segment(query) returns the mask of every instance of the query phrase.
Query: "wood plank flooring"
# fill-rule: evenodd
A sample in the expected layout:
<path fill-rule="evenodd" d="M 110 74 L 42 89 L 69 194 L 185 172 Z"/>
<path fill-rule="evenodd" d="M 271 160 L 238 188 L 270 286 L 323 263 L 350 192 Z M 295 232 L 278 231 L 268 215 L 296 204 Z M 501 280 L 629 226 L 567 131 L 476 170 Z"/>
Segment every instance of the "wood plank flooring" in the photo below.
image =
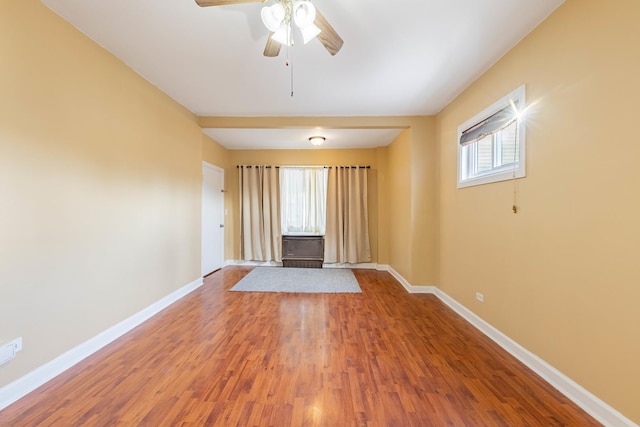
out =
<path fill-rule="evenodd" d="M 449 309 L 433 295 L 410 295 L 388 273 L 371 270 L 354 270 L 363 294 L 300 294 L 228 292 L 231 287 L 252 269 L 244 267 L 227 267 L 207 277 L 204 286 L 29 395 L 0 412 L 1 426 L 474 426 L 597 426 L 596 421 Z"/>

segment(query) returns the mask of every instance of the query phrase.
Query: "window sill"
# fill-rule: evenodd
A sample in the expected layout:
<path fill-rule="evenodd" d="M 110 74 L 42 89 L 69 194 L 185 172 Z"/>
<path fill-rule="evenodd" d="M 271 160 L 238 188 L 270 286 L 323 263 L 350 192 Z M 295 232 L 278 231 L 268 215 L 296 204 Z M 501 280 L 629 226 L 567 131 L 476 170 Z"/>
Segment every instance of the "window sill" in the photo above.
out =
<path fill-rule="evenodd" d="M 525 174 L 523 170 L 516 170 L 515 177 L 512 169 L 508 171 L 502 172 L 480 176 L 479 176 L 462 181 L 458 179 L 457 187 L 458 189 L 463 188 L 487 184 L 497 182 L 510 180 L 514 179 L 524 178 Z"/>

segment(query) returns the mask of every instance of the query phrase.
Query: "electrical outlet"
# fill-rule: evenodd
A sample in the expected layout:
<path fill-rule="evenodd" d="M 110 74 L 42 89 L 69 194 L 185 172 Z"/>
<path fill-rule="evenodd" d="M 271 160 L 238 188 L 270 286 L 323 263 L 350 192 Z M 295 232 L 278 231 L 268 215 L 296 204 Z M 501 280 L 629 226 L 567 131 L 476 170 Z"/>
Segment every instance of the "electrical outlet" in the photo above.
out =
<path fill-rule="evenodd" d="M 0 365 L 1 365 L 8 362 L 15 357 L 15 352 L 12 345 L 10 343 L 5 345 L 0 346 Z"/>
<path fill-rule="evenodd" d="M 22 351 L 22 337 L 19 337 L 12 342 L 14 349 L 14 350 L 16 353 Z"/>
<path fill-rule="evenodd" d="M 1 346 L 4 351 L 11 352 L 15 357 L 15 353 L 22 351 L 22 337 L 20 337 L 8 342 L 7 342 L 1 345 Z"/>
<path fill-rule="evenodd" d="M 478 292 L 476 292 L 476 298 L 479 302 L 483 302 L 484 301 L 484 297 L 482 293 Z"/>
<path fill-rule="evenodd" d="M 4 344 L 0 347 L 0 365 L 8 362 L 12 359 L 16 357 L 16 353 L 22 350 L 22 338 L 20 337 L 8 343 Z"/>

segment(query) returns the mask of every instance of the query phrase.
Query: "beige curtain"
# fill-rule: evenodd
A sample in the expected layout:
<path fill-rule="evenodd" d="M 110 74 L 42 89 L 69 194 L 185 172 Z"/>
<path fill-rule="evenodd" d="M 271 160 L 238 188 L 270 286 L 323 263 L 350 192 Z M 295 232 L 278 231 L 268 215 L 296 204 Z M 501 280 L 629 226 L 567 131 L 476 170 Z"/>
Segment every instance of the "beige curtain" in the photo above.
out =
<path fill-rule="evenodd" d="M 371 261 L 368 227 L 367 180 L 368 169 L 361 167 L 333 167 L 329 170 L 327 194 L 325 249 L 325 263 L 358 263 Z"/>
<path fill-rule="evenodd" d="M 248 261 L 281 261 L 280 199 L 279 171 L 277 167 L 259 166 L 239 166 L 240 212 L 240 227 L 241 259 Z"/>

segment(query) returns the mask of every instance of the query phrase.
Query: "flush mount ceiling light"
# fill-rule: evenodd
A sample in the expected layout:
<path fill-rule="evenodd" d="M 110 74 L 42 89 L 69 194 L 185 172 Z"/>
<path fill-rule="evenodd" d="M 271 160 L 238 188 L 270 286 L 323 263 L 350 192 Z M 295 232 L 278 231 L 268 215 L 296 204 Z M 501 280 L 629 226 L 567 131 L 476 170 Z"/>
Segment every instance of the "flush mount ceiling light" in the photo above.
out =
<path fill-rule="evenodd" d="M 325 142 L 326 138 L 321 136 L 313 136 L 309 138 L 309 142 L 313 145 L 315 146 L 319 146 L 323 144 Z"/>
<path fill-rule="evenodd" d="M 341 48 L 344 42 L 334 29 L 312 3 L 308 0 L 273 0 L 273 4 L 262 8 L 261 17 L 264 24 L 270 32 L 264 52 L 264 56 L 273 57 L 278 56 L 282 45 L 292 46 L 294 29 L 298 29 L 305 44 L 312 40 L 316 37 L 331 55 L 335 55 Z M 198 5 L 202 7 L 249 3 L 262 3 L 269 0 L 195 0 Z"/>

